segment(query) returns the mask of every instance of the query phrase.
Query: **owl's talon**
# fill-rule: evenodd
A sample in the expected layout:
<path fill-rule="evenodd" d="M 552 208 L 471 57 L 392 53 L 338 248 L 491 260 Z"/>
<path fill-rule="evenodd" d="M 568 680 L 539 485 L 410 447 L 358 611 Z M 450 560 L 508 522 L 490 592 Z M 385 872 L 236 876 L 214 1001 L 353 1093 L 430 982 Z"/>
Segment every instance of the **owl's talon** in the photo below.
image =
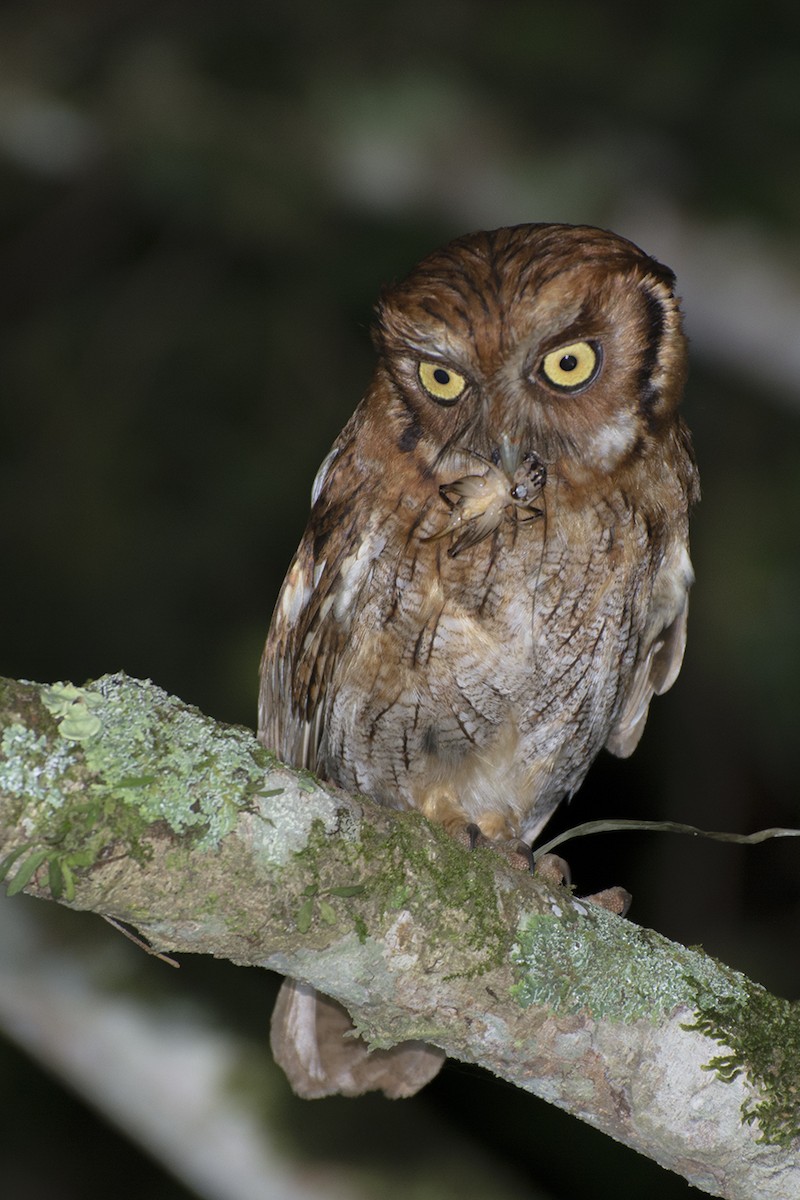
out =
<path fill-rule="evenodd" d="M 616 915 L 622 916 L 626 915 L 632 901 L 632 895 L 619 885 L 588 896 L 581 898 L 601 907 Z"/>
<path fill-rule="evenodd" d="M 515 844 L 500 838 L 489 838 L 477 823 L 469 822 L 452 831 L 459 841 L 466 843 L 470 851 L 474 850 L 479 847 L 489 848 L 502 855 L 515 870 L 533 872 L 534 867 L 532 847 L 523 842 Z"/>
<path fill-rule="evenodd" d="M 571 871 L 568 863 L 558 855 L 548 853 L 543 855 L 536 861 L 536 873 L 548 883 L 554 886 L 569 886 L 571 882 Z"/>
<path fill-rule="evenodd" d="M 515 853 L 523 859 L 527 865 L 527 869 L 532 875 L 535 871 L 535 863 L 532 846 L 525 842 L 519 842 L 516 847 Z"/>
<path fill-rule="evenodd" d="M 468 838 L 468 844 L 470 851 L 474 850 L 482 836 L 482 833 L 479 826 L 473 823 L 468 823 L 465 831 Z"/>

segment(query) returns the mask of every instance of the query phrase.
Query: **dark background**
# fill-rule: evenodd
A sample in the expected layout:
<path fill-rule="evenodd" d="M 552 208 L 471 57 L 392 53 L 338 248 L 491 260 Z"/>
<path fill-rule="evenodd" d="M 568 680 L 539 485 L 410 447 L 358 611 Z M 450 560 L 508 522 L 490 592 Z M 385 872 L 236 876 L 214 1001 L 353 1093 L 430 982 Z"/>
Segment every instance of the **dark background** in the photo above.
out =
<path fill-rule="evenodd" d="M 362 393 L 372 365 L 368 328 L 377 291 L 437 245 L 467 230 L 541 219 L 610 225 L 671 264 L 685 296 L 693 366 L 685 407 L 702 469 L 703 499 L 692 527 L 696 582 L 685 670 L 672 693 L 655 702 L 642 746 L 625 764 L 604 755 L 557 827 L 598 816 L 660 817 L 736 831 L 800 823 L 796 782 L 800 358 L 795 337 L 800 313 L 800 17 L 792 4 L 614 4 L 545 2 L 254 3 L 30 1 L 0 7 L 0 396 L 3 675 L 79 682 L 119 668 L 157 683 L 220 719 L 254 726 L 258 659 L 278 587 L 304 524 L 314 470 Z M 300 1158 L 313 1146 L 317 1166 L 369 1160 L 373 1195 L 446 1195 L 438 1184 L 411 1186 L 438 1151 L 418 1131 L 441 1118 L 525 1194 L 558 1198 L 644 1194 L 668 1200 L 693 1194 L 686 1184 L 541 1103 L 455 1064 L 420 1098 L 398 1108 L 380 1099 L 304 1106 L 283 1096 L 280 1117 Z M 621 882 L 635 894 L 631 918 L 708 951 L 784 996 L 797 996 L 796 922 L 800 905 L 800 847 L 790 839 L 749 849 L 661 835 L 609 834 L 575 843 L 568 851 L 579 892 Z M 0 1162 L 39 1199 L 135 1193 L 171 1199 L 193 1195 L 8 1045 L 0 1061 L 0 1093 L 17 1116 Z M 266 978 L 222 964 L 186 963 L 175 986 L 262 1040 L 269 990 Z M 69 937 L 74 914 L 58 914 L 59 936 Z M 48 1145 L 60 1165 L 49 1173 L 39 1154 Z M 460 1195 L 486 1195 L 485 1186 L 465 1180 Z"/>

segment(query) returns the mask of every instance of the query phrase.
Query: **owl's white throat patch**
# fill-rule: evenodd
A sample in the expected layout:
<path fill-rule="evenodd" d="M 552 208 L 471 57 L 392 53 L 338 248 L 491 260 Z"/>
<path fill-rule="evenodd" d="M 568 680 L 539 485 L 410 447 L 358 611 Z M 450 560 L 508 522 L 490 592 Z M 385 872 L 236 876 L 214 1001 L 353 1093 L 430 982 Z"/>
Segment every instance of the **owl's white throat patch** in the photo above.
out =
<path fill-rule="evenodd" d="M 638 433 L 635 418 L 630 414 L 618 413 L 611 422 L 600 427 L 593 435 L 590 442 L 590 457 L 596 465 L 605 470 L 612 468 L 634 447 Z"/>

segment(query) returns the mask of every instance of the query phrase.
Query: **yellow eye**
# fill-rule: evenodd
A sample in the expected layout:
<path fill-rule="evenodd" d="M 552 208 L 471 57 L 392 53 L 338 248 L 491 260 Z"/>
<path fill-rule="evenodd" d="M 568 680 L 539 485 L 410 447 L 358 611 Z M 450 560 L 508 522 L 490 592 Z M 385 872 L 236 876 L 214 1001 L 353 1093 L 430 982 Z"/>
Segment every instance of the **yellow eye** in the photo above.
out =
<path fill-rule="evenodd" d="M 466 386 L 466 378 L 452 369 L 436 363 L 422 361 L 419 365 L 419 378 L 422 385 L 431 397 L 441 404 L 446 405 L 454 404 L 462 394 Z"/>
<path fill-rule="evenodd" d="M 587 341 L 578 341 L 552 351 L 545 356 L 542 363 L 542 372 L 547 382 L 560 389 L 572 391 L 585 386 L 593 380 L 599 369 L 601 361 L 598 349 Z"/>

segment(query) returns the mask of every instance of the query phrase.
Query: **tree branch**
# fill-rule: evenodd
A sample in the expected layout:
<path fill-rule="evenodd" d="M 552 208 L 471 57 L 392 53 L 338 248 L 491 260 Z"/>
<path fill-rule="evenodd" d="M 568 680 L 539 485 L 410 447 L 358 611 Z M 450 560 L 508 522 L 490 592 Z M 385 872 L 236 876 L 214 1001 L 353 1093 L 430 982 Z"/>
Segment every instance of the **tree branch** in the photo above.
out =
<path fill-rule="evenodd" d="M 301 978 L 344 1003 L 373 1047 L 422 1038 L 562 1107 L 668 1167 L 713 1196 L 783 1200 L 799 1195 L 797 1014 L 731 969 L 514 870 L 488 849 L 470 853 L 418 815 L 389 811 L 282 766 L 244 729 L 218 724 L 150 684 L 115 674 L 81 688 L 0 682 L 0 846 L 12 891 L 24 890 L 131 923 L 162 950 L 207 953 Z"/>

